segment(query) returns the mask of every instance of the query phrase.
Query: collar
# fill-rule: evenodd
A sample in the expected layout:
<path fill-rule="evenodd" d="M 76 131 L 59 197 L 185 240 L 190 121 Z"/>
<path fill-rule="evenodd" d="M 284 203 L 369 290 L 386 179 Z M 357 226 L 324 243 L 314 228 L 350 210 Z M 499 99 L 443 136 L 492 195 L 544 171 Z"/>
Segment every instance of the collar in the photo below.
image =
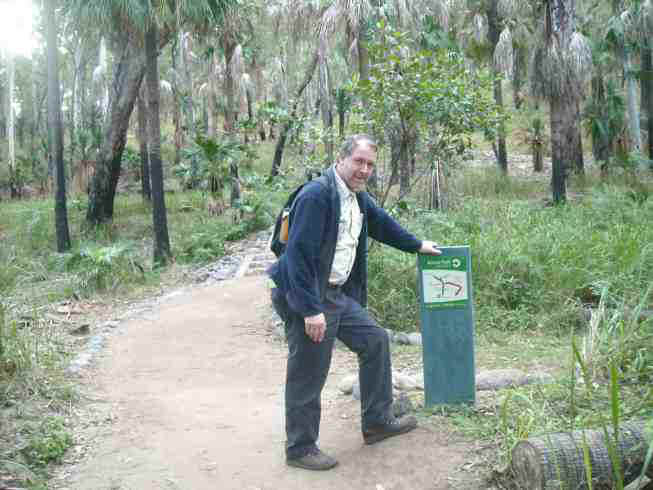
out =
<path fill-rule="evenodd" d="M 355 193 L 350 190 L 344 181 L 339 174 L 336 168 L 336 166 L 334 163 L 333 170 L 335 175 L 336 185 L 340 198 L 344 200 L 348 199 L 355 198 Z"/>

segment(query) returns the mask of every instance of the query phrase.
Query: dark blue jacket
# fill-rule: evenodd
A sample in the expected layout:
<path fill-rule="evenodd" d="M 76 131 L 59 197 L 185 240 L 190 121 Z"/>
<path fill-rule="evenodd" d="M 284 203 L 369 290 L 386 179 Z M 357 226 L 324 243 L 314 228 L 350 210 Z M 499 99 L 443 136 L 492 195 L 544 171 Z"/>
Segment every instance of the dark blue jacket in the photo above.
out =
<path fill-rule="evenodd" d="M 323 302 L 335 252 L 340 214 L 340 201 L 333 166 L 325 172 L 327 186 L 317 180 L 305 185 L 295 200 L 290 218 L 290 232 L 286 250 L 276 263 L 268 269 L 268 273 L 292 309 L 304 318 L 324 312 Z M 363 218 L 362 228 L 353 269 L 342 291 L 365 307 L 367 302 L 367 239 L 368 235 L 376 240 L 406 252 L 416 253 L 421 248 L 421 241 L 401 227 L 397 222 L 372 200 L 368 193 L 359 191 L 356 195 Z"/>

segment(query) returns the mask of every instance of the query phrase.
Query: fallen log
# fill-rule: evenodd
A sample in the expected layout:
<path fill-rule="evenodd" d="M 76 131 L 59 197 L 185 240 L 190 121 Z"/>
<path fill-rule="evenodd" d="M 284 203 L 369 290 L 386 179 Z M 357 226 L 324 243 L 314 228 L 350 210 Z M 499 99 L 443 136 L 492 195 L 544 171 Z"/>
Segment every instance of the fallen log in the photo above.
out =
<path fill-rule="evenodd" d="M 587 446 L 591 470 L 592 490 L 615 488 L 616 473 L 609 451 L 610 444 L 614 447 L 624 484 L 630 483 L 640 475 L 648 448 L 651 443 L 650 435 L 645 434 L 645 421 L 623 423 L 619 428 L 616 440 L 612 429 L 607 429 L 608 441 L 604 430 L 584 430 L 562 433 L 556 433 L 530 438 L 517 444 L 513 449 L 511 466 L 518 488 L 534 490 L 576 490 L 589 489 L 584 451 Z M 646 474 L 653 477 L 653 468 L 649 467 Z"/>

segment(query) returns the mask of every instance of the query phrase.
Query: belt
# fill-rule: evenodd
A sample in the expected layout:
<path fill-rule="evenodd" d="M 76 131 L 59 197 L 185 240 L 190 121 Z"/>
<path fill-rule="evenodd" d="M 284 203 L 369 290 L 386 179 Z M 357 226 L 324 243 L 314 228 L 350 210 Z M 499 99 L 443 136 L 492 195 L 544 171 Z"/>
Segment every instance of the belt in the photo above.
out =
<path fill-rule="evenodd" d="M 337 290 L 338 290 L 342 289 L 342 285 L 340 285 L 328 283 L 327 286 L 328 289 Z"/>

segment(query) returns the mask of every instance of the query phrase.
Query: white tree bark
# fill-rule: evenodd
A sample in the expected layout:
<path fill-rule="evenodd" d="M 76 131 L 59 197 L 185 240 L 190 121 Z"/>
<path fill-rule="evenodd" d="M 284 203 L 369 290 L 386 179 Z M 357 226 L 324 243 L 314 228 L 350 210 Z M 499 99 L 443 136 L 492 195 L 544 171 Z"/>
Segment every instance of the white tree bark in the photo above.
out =
<path fill-rule="evenodd" d="M 632 65 L 631 56 L 628 49 L 624 49 L 623 56 L 623 62 L 626 81 L 627 92 L 628 126 L 631 151 L 639 152 L 642 147 L 642 141 L 640 127 L 640 116 L 638 107 L 637 92 L 637 84 L 635 79 L 632 74 Z"/>
<path fill-rule="evenodd" d="M 15 154 L 15 120 L 13 106 L 13 95 L 15 87 L 15 59 L 12 53 L 7 52 L 8 78 L 8 97 L 7 95 L 8 105 L 7 109 L 8 113 L 8 131 L 7 135 L 8 141 L 8 158 L 11 175 L 13 175 L 16 167 Z"/>

